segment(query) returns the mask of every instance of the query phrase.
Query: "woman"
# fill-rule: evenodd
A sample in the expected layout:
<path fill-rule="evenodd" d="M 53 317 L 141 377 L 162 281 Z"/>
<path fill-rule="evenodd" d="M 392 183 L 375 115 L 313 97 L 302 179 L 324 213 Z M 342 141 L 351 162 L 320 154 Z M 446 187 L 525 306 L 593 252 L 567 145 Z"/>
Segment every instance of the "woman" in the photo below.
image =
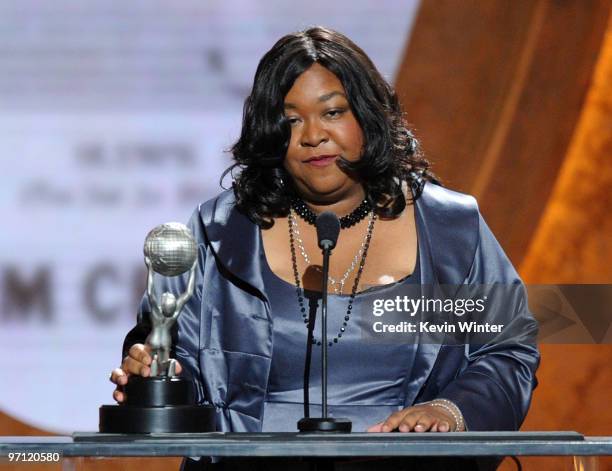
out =
<path fill-rule="evenodd" d="M 296 431 L 295 419 L 303 416 L 302 382 L 309 321 L 317 310 L 321 260 L 313 220 L 320 211 L 333 211 L 343 224 L 331 261 L 329 292 L 329 401 L 331 415 L 351 418 L 354 431 L 444 432 L 466 430 L 517 430 L 524 418 L 531 398 L 539 356 L 534 344 L 444 345 L 433 343 L 364 343 L 361 338 L 374 299 L 394 297 L 411 285 L 454 285 L 499 283 L 522 286 L 520 280 L 478 212 L 474 198 L 441 188 L 432 177 L 412 135 L 407 129 L 395 94 L 363 51 L 342 34 L 320 27 L 282 37 L 260 61 L 251 95 L 246 99 L 241 137 L 232 149 L 239 172 L 231 190 L 200 206 L 189 223 L 200 245 L 196 292 L 180 314 L 176 354 L 186 374 L 193 379 L 200 399 L 217 406 L 220 431 Z M 118 387 L 113 396 L 120 402 L 125 398 L 121 389 L 130 374 L 150 375 L 150 355 L 142 343 L 147 330 L 137 327 L 126 337 L 122 367 L 113 371 L 112 380 Z M 496 314 L 514 328 L 531 335 L 538 329 L 521 294 Z M 314 330 L 311 379 L 312 416 L 317 416 L 320 339 Z M 164 281 L 174 292 L 183 290 L 186 279 Z M 149 307 L 145 298 L 140 310 L 146 319 Z"/>

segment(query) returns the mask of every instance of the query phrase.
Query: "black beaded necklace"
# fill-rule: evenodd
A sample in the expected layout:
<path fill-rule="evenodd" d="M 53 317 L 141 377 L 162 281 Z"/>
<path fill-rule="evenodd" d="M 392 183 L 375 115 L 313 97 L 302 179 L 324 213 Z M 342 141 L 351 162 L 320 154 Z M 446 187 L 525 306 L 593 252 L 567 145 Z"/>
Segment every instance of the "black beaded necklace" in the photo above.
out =
<path fill-rule="evenodd" d="M 373 214 L 368 227 L 362 255 L 349 299 L 346 314 L 341 328 L 337 335 L 327 344 L 330 347 L 337 343 L 345 331 L 351 315 L 353 306 L 353 302 L 358 288 L 360 278 L 365 265 L 367 254 L 371 239 L 376 218 L 376 214 Z M 301 287 L 298 270 L 293 227 L 293 214 L 290 210 L 288 219 L 291 256 L 299 307 L 304 321 L 305 327 L 308 329 L 310 318 L 306 312 L 306 308 L 304 304 L 304 293 Z M 312 340 L 312 344 L 321 345 L 321 341 L 316 339 L 313 334 Z"/>
<path fill-rule="evenodd" d="M 366 218 L 372 208 L 370 204 L 366 199 L 360 205 L 349 214 L 339 218 L 341 229 L 349 228 Z M 302 199 L 296 197 L 292 199 L 291 206 L 300 218 L 311 225 L 315 225 L 317 214 L 310 209 Z"/>

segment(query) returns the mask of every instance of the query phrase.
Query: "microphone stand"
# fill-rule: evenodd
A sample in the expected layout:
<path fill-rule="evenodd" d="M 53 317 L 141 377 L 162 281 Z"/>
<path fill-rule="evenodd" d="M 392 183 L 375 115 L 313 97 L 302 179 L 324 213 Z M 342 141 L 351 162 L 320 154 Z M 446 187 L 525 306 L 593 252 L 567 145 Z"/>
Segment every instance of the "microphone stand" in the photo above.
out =
<path fill-rule="evenodd" d="M 327 336 L 327 307 L 329 268 L 329 261 L 333 245 L 332 241 L 322 240 L 323 267 L 321 323 L 322 339 L 321 371 L 322 417 L 318 418 L 305 417 L 298 421 L 298 430 L 301 432 L 337 432 L 350 433 L 352 428 L 352 422 L 344 418 L 336 418 L 328 417 L 327 404 L 327 349 L 328 345 Z"/>
<path fill-rule="evenodd" d="M 310 400 L 309 395 L 310 375 L 312 352 L 314 337 L 313 333 L 315 324 L 316 313 L 318 305 L 318 300 L 312 299 L 310 301 L 315 303 L 314 308 L 310 308 L 306 349 L 306 353 L 304 369 L 303 387 L 304 389 L 304 418 L 310 418 Z"/>
<path fill-rule="evenodd" d="M 326 419 L 328 417 L 327 412 L 327 359 L 328 354 L 327 349 L 328 345 L 327 338 L 327 306 L 328 288 L 329 266 L 329 259 L 332 251 L 328 248 L 323 248 L 323 274 L 321 323 L 322 333 L 322 349 L 321 362 L 322 380 L 321 384 L 322 404 L 322 418 Z"/>

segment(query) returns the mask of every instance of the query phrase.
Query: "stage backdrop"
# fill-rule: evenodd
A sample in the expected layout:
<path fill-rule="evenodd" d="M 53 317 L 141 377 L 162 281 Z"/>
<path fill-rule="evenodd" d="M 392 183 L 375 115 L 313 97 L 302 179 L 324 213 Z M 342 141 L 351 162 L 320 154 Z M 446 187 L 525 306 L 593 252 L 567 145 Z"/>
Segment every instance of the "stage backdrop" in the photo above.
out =
<path fill-rule="evenodd" d="M 318 23 L 343 31 L 363 47 L 388 79 L 393 82 L 419 1 L 313 0 L 305 3 L 261 0 L 123 2 L 116 0 L 38 2 L 33 0 L 6 0 L 0 4 L 0 148 L 2 167 L 0 194 L 0 355 L 11 372 L 1 381 L 0 410 L 29 425 L 51 431 L 97 430 L 98 406 L 112 401 L 108 372 L 119 364 L 123 336 L 135 322 L 135 311 L 144 286 L 143 241 L 149 229 L 165 221 L 186 221 L 199 203 L 219 192 L 219 177 L 231 160 L 225 151 L 239 135 L 243 101 L 249 91 L 258 59 L 284 34 Z"/>

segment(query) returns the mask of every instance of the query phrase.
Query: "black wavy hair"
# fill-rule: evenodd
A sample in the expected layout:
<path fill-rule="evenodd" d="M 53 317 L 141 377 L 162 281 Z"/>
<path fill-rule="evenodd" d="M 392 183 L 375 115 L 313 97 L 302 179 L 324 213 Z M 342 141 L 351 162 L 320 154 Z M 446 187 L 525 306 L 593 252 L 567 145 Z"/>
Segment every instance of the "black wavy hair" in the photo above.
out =
<path fill-rule="evenodd" d="M 262 58 L 257 69 L 251 94 L 245 99 L 241 136 L 231 149 L 235 162 L 223 173 L 222 180 L 228 173 L 234 177 L 234 170 L 240 170 L 233 183 L 237 208 L 257 224 L 265 228 L 273 226 L 273 218 L 287 216 L 295 190 L 290 177 L 284 168 L 283 164 L 292 132 L 284 114 L 284 99 L 298 77 L 312 65 L 318 63 L 336 75 L 344 87 L 350 107 L 363 132 L 364 145 L 360 159 L 354 163 L 341 158 L 338 163 L 342 170 L 354 173 L 363 185 L 367 198 L 380 217 L 395 217 L 405 208 L 406 202 L 401 185 L 407 181 L 412 189 L 411 203 L 419 197 L 425 180 L 437 182 L 419 148 L 418 142 L 407 126 L 395 91 L 384 79 L 364 51 L 341 33 L 322 27 L 313 27 L 281 38 Z"/>

